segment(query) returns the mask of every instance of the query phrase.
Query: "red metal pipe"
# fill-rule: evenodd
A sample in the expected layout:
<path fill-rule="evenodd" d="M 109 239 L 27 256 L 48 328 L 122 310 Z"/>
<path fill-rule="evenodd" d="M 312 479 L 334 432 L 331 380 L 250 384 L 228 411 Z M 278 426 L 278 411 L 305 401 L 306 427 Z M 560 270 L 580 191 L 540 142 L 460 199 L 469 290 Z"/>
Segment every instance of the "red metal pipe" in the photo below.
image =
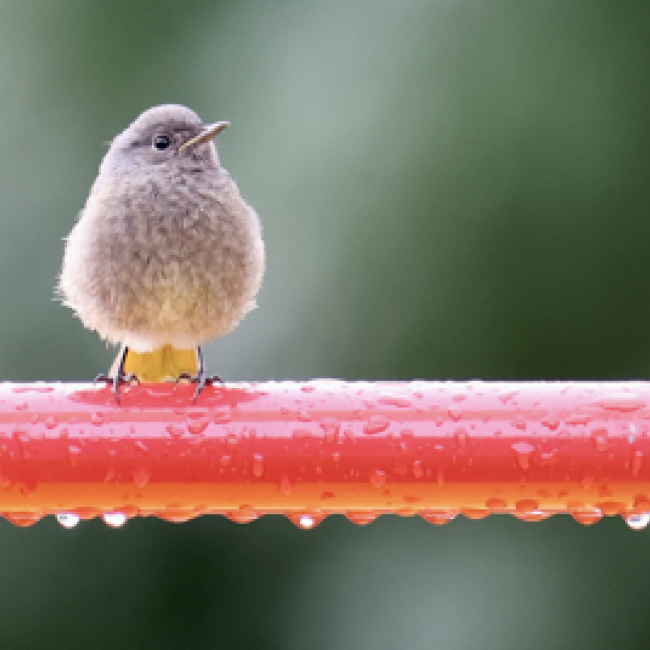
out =
<path fill-rule="evenodd" d="M 605 383 L 503 383 L 475 382 L 348 383 L 331 380 L 230 385 L 209 387 L 192 404 L 192 385 L 154 384 L 123 387 L 121 406 L 104 385 L 60 384 L 0 384 L 0 513 L 17 524 L 28 525 L 49 514 L 59 514 L 63 525 L 100 515 L 115 526 L 134 515 L 154 515 L 177 522 L 205 513 L 220 513 L 243 523 L 265 513 L 284 513 L 302 527 L 311 527 L 329 513 L 343 513 L 356 523 L 367 523 L 380 514 L 418 515 L 434 523 L 444 523 L 459 513 L 474 519 L 493 513 L 509 513 L 526 520 L 537 520 L 554 513 L 567 512 L 583 523 L 592 523 L 605 515 L 623 515 L 633 527 L 650 520 L 650 384 L 643 382 Z"/>

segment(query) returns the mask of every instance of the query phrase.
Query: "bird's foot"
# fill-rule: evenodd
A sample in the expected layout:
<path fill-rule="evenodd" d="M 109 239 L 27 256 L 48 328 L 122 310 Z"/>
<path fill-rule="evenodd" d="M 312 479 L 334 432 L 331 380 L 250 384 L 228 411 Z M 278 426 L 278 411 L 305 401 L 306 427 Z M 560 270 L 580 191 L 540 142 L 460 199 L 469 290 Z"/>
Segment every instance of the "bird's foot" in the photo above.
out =
<path fill-rule="evenodd" d="M 122 384 L 127 384 L 131 385 L 134 382 L 139 384 L 139 378 L 133 373 L 126 374 L 118 370 L 113 378 L 104 374 L 100 374 L 95 377 L 94 383 L 101 381 L 106 383 L 107 386 L 112 386 L 112 391 L 119 405 L 121 402 L 119 391 L 119 386 Z"/>
<path fill-rule="evenodd" d="M 181 373 L 176 379 L 176 383 L 178 383 L 182 380 L 186 380 L 190 383 L 197 384 L 192 400 L 195 402 L 205 386 L 207 385 L 211 385 L 218 382 L 219 383 L 224 384 L 223 380 L 217 375 L 208 375 L 203 370 L 199 370 L 199 372 L 195 375 L 185 372 Z"/>

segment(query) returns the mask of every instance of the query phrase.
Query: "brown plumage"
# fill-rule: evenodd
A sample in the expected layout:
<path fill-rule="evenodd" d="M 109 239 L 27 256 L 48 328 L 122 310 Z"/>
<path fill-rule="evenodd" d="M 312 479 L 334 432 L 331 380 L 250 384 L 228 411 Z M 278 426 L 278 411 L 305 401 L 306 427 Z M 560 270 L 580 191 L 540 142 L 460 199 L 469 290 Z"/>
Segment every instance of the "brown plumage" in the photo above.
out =
<path fill-rule="evenodd" d="M 173 349 L 188 351 L 231 331 L 252 307 L 264 273 L 264 250 L 258 215 L 241 197 L 236 184 L 221 165 L 212 139 L 227 123 L 205 126 L 197 114 L 184 106 L 166 105 L 148 109 L 112 141 L 80 217 L 68 237 L 58 289 L 64 303 L 74 310 L 85 326 L 96 331 L 107 341 L 124 345 L 129 351 L 123 370 L 139 374 L 141 379 L 163 381 L 179 371 L 196 374 L 186 361 L 174 361 Z M 145 357 L 151 371 L 145 371 Z"/>

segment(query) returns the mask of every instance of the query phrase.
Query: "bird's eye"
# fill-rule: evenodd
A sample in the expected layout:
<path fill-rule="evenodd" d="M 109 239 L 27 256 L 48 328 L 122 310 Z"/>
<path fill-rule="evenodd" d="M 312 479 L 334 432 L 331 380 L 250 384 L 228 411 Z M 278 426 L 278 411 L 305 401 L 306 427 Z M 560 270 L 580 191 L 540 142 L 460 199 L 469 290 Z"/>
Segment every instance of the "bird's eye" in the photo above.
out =
<path fill-rule="evenodd" d="M 165 135 L 157 135 L 154 139 L 153 144 L 154 148 L 158 150 L 165 150 L 171 145 L 171 141 L 169 137 Z"/>

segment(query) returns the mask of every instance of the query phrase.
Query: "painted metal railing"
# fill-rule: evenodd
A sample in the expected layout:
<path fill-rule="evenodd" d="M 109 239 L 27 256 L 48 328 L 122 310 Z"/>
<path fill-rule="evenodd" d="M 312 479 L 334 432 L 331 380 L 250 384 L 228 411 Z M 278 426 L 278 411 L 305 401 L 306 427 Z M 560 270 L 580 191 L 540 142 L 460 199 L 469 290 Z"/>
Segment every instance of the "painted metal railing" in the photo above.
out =
<path fill-rule="evenodd" d="M 134 516 L 156 516 L 176 523 L 203 514 L 219 514 L 243 523 L 267 513 L 283 513 L 302 528 L 311 528 L 329 514 L 339 513 L 362 525 L 382 514 L 415 515 L 440 525 L 460 514 L 475 519 L 502 512 L 532 522 L 557 513 L 568 513 L 582 523 L 594 523 L 604 516 L 621 515 L 633 529 L 645 526 L 650 517 L 650 384 L 643 382 L 588 383 L 398 382 L 374 383 L 318 380 L 303 383 L 277 382 L 208 386 L 194 404 L 191 385 L 157 384 L 123 386 L 120 405 L 105 384 L 0 384 L 0 515 L 19 525 L 28 525 L 47 515 L 56 515 L 64 527 L 98 515 L 114 527 Z"/>

